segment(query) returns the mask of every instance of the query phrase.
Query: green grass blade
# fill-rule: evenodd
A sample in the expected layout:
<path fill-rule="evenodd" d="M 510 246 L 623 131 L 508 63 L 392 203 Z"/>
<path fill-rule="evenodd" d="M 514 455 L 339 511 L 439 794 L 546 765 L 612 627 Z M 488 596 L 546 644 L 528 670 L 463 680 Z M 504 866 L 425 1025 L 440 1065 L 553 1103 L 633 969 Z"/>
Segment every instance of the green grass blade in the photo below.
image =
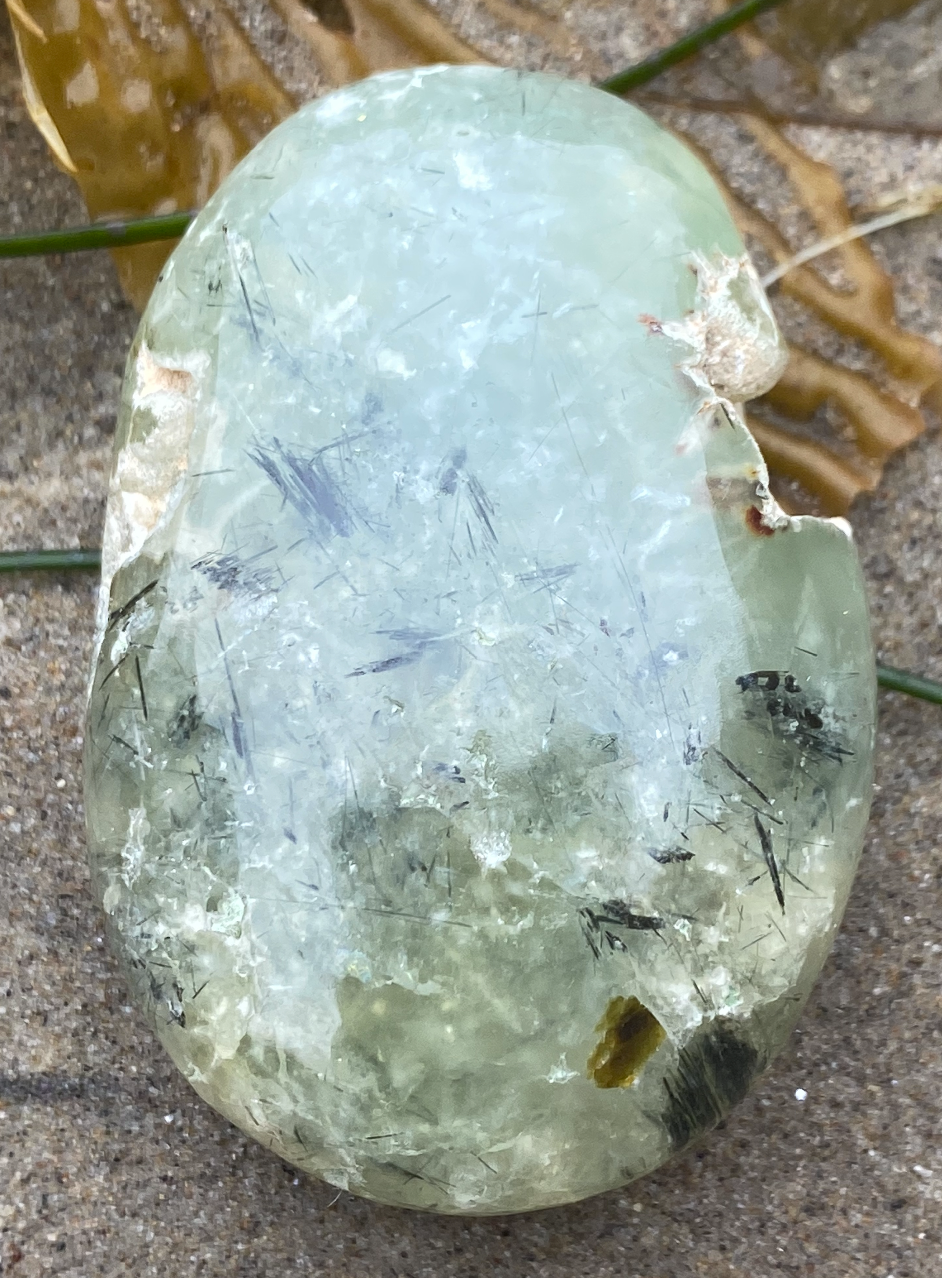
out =
<path fill-rule="evenodd" d="M 47 571 L 66 571 L 78 569 L 99 570 L 101 565 L 101 552 L 97 549 L 73 549 L 71 550 L 35 550 L 0 552 L 0 573 Z"/>
<path fill-rule="evenodd" d="M 913 673 L 877 664 L 877 677 L 879 686 L 885 689 L 898 692 L 942 706 L 942 684 Z"/>
<path fill-rule="evenodd" d="M 112 222 L 92 224 L 81 227 L 11 236 L 0 238 L 0 258 L 9 258 L 126 247 L 144 243 L 179 238 L 184 232 L 196 214 L 188 212 L 150 217 L 128 222 Z"/>
<path fill-rule="evenodd" d="M 784 2 L 784 0 L 744 0 L 721 15 L 682 37 L 675 43 L 635 65 L 599 83 L 597 87 L 616 95 L 624 95 L 649 82 L 671 67 L 683 61 L 767 11 Z"/>

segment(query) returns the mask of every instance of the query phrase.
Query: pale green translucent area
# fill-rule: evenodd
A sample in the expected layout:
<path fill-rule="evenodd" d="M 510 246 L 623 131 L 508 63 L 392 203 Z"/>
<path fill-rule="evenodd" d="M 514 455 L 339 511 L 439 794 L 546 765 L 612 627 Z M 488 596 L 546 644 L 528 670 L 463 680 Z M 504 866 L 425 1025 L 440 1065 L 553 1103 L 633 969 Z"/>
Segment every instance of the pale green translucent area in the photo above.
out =
<path fill-rule="evenodd" d="M 873 658 L 856 552 L 839 526 L 784 518 L 767 499 L 760 457 L 733 409 L 721 405 L 774 379 L 778 341 L 720 197 L 696 159 L 639 112 L 583 85 L 487 67 L 396 73 L 341 90 L 281 125 L 236 170 L 175 252 L 145 316 L 129 365 L 106 535 L 106 587 L 88 727 L 87 804 L 94 879 L 136 996 L 175 1061 L 204 1098 L 280 1155 L 336 1184 L 390 1203 L 451 1212 L 507 1212 L 573 1201 L 645 1173 L 721 1118 L 783 1043 L 825 957 L 851 883 L 868 809 L 874 706 Z"/>

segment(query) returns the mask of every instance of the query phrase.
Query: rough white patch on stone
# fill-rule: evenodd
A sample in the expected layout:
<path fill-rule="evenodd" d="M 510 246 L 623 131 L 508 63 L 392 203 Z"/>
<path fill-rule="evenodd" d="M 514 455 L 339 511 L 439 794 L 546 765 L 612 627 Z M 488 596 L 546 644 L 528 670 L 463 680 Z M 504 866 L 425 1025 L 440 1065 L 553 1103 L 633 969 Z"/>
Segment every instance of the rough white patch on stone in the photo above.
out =
<path fill-rule="evenodd" d="M 441 73 L 446 70 L 446 64 L 437 64 L 429 67 L 416 68 L 406 80 L 402 74 L 387 74 L 387 85 L 379 96 L 379 100 L 383 102 L 396 102 L 403 98 L 416 89 L 421 89 L 424 79 Z"/>
<path fill-rule="evenodd" d="M 485 872 L 490 869 L 498 868 L 511 856 L 511 845 L 509 834 L 505 831 L 496 831 L 482 834 L 472 838 L 471 845 L 472 851 Z"/>
<path fill-rule="evenodd" d="M 368 314 L 356 294 L 349 294 L 332 306 L 326 306 L 312 313 L 309 340 L 313 343 L 319 342 L 326 338 L 336 341 L 343 335 L 362 331 L 367 326 Z M 315 404 L 310 410 L 318 414 L 320 410 Z"/>
<path fill-rule="evenodd" d="M 768 488 L 768 468 L 754 440 L 755 459 L 737 467 L 717 469 L 707 479 L 706 486 L 714 508 L 732 510 L 755 506 L 759 511 L 761 524 L 773 531 L 787 527 L 797 530 L 804 516 L 788 516 L 780 507 Z M 749 436 L 747 423 L 737 412 L 734 419 L 734 425 Z M 816 524 L 822 522 L 816 517 L 811 517 Z"/>
<path fill-rule="evenodd" d="M 771 530 L 776 531 L 789 527 L 794 527 L 794 519 L 785 513 L 767 486 L 767 471 L 764 471 L 764 477 L 756 483 L 755 494 L 755 500 L 760 512 L 760 523 Z"/>
<path fill-rule="evenodd" d="M 147 409 L 152 416 L 154 424 L 144 437 L 130 441 L 117 457 L 111 488 L 103 554 L 103 580 L 108 585 L 115 571 L 137 555 L 167 511 L 174 488 L 185 472 L 188 458 L 187 448 L 193 425 L 193 409 L 197 395 L 197 375 L 188 368 L 160 363 L 154 357 L 143 342 L 137 356 L 131 412 Z M 203 365 L 209 361 L 204 357 L 187 361 Z"/>
<path fill-rule="evenodd" d="M 395 351 L 389 348 L 382 348 L 377 354 L 376 362 L 378 371 L 394 374 L 404 379 L 408 379 L 416 375 L 416 369 L 409 369 L 401 352 Z"/>
<path fill-rule="evenodd" d="M 701 443 L 705 433 L 714 428 L 722 413 L 734 424 L 748 431 L 739 404 L 772 388 L 783 371 L 789 357 L 756 271 L 747 254 L 733 258 L 721 253 L 712 260 L 697 252 L 690 255 L 690 265 L 697 275 L 696 306 L 679 321 L 662 321 L 650 316 L 640 317 L 651 333 L 668 337 L 689 346 L 691 353 L 677 364 L 700 393 L 700 404 L 683 431 L 676 447 L 679 454 Z M 767 490 L 768 476 L 763 462 L 756 498 L 764 525 L 772 530 L 788 526 L 790 521 Z"/>
<path fill-rule="evenodd" d="M 662 506 L 668 509 L 679 509 L 689 507 L 691 498 L 686 494 L 670 493 L 664 490 L 651 488 L 646 485 L 637 485 L 629 496 L 629 501 L 647 500 L 656 505 Z"/>
<path fill-rule="evenodd" d="M 239 892 L 230 889 L 216 907 L 207 917 L 208 925 L 210 930 L 224 934 L 234 936 L 239 934 L 245 913 L 245 901 Z"/>
<path fill-rule="evenodd" d="M 646 320 L 650 329 L 690 346 L 691 354 L 680 362 L 681 369 L 709 400 L 744 402 L 769 390 L 783 373 L 788 357 L 767 298 L 747 254 L 736 257 L 719 254 L 712 260 L 695 251 L 689 261 L 697 277 L 696 307 L 679 321 Z"/>
<path fill-rule="evenodd" d="M 115 573 L 138 555 L 149 537 L 168 519 L 179 500 L 188 463 L 188 447 L 195 419 L 194 410 L 198 396 L 199 378 L 209 366 L 209 355 L 198 351 L 172 363 L 158 361 L 142 341 L 133 370 L 132 414 L 146 412 L 151 428 L 133 422 L 129 441 L 117 456 L 110 484 L 102 547 L 102 582 L 98 604 L 96 654 L 101 642 L 110 606 L 110 586 Z"/>
<path fill-rule="evenodd" d="M 151 827 L 144 807 L 138 807 L 129 812 L 127 839 L 121 851 L 122 872 L 121 877 L 129 890 L 133 888 L 144 860 L 144 844 Z"/>
<path fill-rule="evenodd" d="M 492 186 L 492 182 L 485 170 L 478 157 L 462 152 L 456 152 L 454 157 L 458 175 L 459 183 L 462 188 L 470 190 L 489 190 Z"/>
<path fill-rule="evenodd" d="M 556 1064 L 549 1070 L 548 1074 L 544 1076 L 547 1081 L 553 1083 L 563 1083 L 580 1076 L 579 1071 L 573 1070 L 568 1067 L 566 1055 L 562 1054 Z"/>
<path fill-rule="evenodd" d="M 150 626 L 154 618 L 154 609 L 143 599 L 131 615 L 119 629 L 111 645 L 109 653 L 109 658 L 111 665 L 117 667 L 139 635 Z"/>
<path fill-rule="evenodd" d="M 116 911 L 121 901 L 122 893 L 117 880 L 113 880 L 107 887 L 102 898 L 102 907 L 105 913 L 112 916 Z"/>
<path fill-rule="evenodd" d="M 353 107 L 357 105 L 357 97 L 350 91 L 345 92 L 341 90 L 326 96 L 318 103 L 317 110 L 318 116 L 325 121 L 339 119 L 351 111 Z"/>

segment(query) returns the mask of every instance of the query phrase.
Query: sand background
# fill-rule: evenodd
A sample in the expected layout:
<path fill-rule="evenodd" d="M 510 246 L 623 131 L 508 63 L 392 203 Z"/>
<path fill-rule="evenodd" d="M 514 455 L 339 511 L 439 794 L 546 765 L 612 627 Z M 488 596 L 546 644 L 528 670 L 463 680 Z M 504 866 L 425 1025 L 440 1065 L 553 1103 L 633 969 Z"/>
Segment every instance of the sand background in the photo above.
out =
<path fill-rule="evenodd" d="M 874 814 L 861 870 L 837 945 L 790 1045 L 752 1095 L 701 1147 L 639 1183 L 569 1208 L 510 1218 L 474 1220 L 436 1218 L 377 1207 L 298 1175 L 210 1111 L 183 1082 L 140 1020 L 102 940 L 102 919 L 90 896 L 84 856 L 81 784 L 82 714 L 96 590 L 91 574 L 0 577 L 0 1274 L 31 1278 L 41 1275 L 201 1275 L 237 1278 L 295 1273 L 343 1278 L 517 1278 L 772 1278 L 928 1278 L 942 1274 L 942 1058 L 942 709 L 882 693 Z M 107 254 L 0 262 L 0 548 L 97 545 L 120 379 L 136 317 L 121 297 Z M 853 518 L 870 588 L 876 638 L 882 660 L 942 678 L 942 441 L 932 433 L 890 465 L 880 495 L 859 503 Z M 72 185 L 51 163 L 21 104 L 9 29 L 0 15 L 0 233 L 80 223 L 85 215 Z M 894 271 L 906 322 L 937 338 L 942 328 L 942 220 L 938 216 L 880 235 L 879 250 Z M 942 174 L 942 144 L 816 130 L 809 142 L 831 156 L 858 195 L 908 176 Z M 621 7 L 618 32 L 599 9 L 593 36 L 617 66 L 651 47 L 703 7 L 664 5 L 660 27 L 647 0 Z"/>

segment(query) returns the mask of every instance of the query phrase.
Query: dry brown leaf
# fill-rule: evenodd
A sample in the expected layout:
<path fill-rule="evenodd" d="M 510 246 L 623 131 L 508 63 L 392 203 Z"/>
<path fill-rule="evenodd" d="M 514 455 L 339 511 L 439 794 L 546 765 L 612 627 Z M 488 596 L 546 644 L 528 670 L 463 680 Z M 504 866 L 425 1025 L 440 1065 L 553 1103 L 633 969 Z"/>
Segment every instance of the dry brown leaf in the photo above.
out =
<path fill-rule="evenodd" d="M 147 35 L 133 20 L 123 0 L 18 0 L 10 9 L 28 108 L 59 161 L 78 181 L 92 219 L 117 219 L 189 209 L 203 203 L 234 164 L 275 124 L 293 111 L 295 105 L 219 0 L 210 4 L 209 37 L 202 46 L 178 0 L 150 0 Z M 157 244 L 116 251 L 115 257 L 124 290 L 137 306 L 142 307 L 171 245 Z"/>
<path fill-rule="evenodd" d="M 763 25 L 765 38 L 769 45 L 779 53 L 815 66 L 829 56 L 848 45 L 871 26 L 903 14 L 915 6 L 918 0 L 792 0 L 789 4 L 772 13 Z"/>

